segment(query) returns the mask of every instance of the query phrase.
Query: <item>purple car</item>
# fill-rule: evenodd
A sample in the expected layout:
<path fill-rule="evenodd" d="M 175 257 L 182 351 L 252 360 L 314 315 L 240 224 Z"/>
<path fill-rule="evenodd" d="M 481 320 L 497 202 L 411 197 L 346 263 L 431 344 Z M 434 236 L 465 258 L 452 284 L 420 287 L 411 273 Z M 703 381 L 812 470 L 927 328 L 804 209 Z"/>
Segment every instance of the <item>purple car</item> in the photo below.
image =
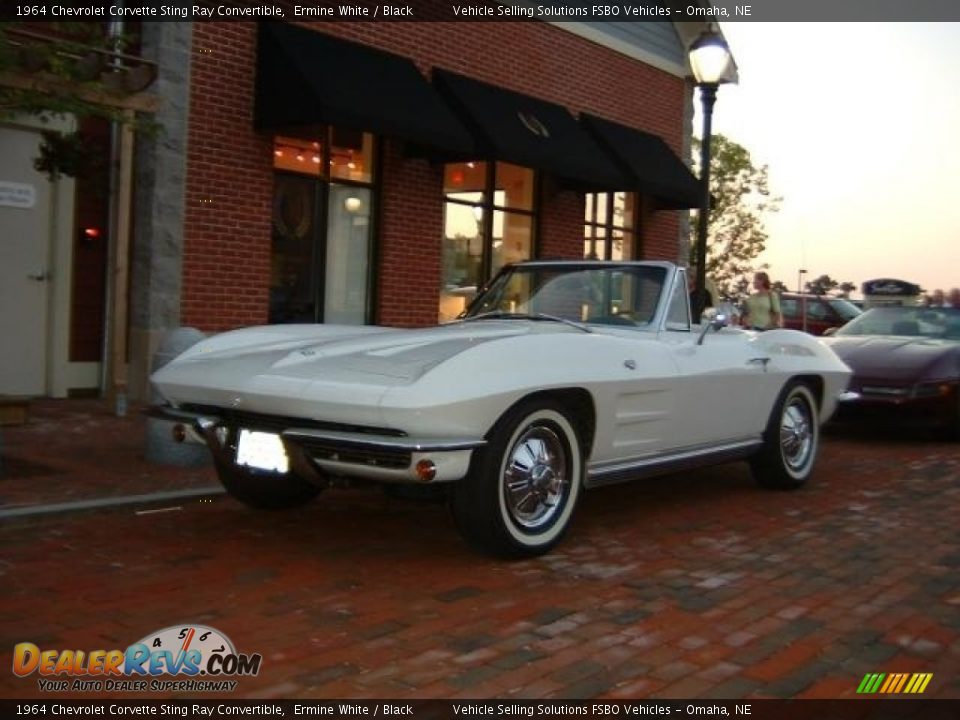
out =
<path fill-rule="evenodd" d="M 835 415 L 836 420 L 884 421 L 900 424 L 914 424 L 941 428 L 954 438 L 960 438 L 960 309 L 904 306 L 889 306 L 870 309 L 845 325 L 831 336 L 823 339 L 853 371 L 853 376 Z"/>

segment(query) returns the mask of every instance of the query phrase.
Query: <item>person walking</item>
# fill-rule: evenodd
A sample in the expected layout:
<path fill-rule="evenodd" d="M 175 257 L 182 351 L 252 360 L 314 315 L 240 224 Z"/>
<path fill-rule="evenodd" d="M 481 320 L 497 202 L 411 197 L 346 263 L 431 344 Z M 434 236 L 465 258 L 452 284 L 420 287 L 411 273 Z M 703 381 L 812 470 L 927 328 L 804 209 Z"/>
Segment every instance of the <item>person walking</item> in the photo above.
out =
<path fill-rule="evenodd" d="M 755 292 L 748 297 L 745 304 L 745 312 L 741 323 L 749 329 L 761 331 L 782 327 L 782 316 L 779 296 L 772 291 L 769 275 L 765 272 L 758 272 L 754 274 L 753 287 Z"/>

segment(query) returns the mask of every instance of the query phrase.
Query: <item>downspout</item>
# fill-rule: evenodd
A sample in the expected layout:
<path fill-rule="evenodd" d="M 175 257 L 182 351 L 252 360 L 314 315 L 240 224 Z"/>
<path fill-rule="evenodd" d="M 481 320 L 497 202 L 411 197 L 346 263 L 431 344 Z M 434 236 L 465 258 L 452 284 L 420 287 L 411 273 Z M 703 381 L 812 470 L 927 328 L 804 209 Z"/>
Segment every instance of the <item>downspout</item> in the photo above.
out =
<path fill-rule="evenodd" d="M 114 267 L 120 240 L 117 236 L 118 229 L 119 197 L 119 167 L 121 147 L 121 125 L 114 119 L 111 123 L 110 142 L 109 198 L 109 207 L 107 227 L 110 244 L 107 256 L 105 301 L 104 306 L 104 328 L 102 346 L 101 379 L 101 395 L 107 397 L 113 394 L 115 414 L 119 417 L 126 416 L 127 404 L 126 389 L 119 390 L 114 386 L 113 377 L 116 373 L 113 360 L 114 332 L 124 332 L 124 328 L 117 328 L 114 316 L 114 305 L 116 294 L 124 290 L 116 287 Z M 109 21 L 108 34 L 109 39 L 119 39 L 124 32 L 125 22 L 121 19 Z M 116 56 L 113 60 L 113 66 L 119 69 L 122 65 L 122 60 Z"/>

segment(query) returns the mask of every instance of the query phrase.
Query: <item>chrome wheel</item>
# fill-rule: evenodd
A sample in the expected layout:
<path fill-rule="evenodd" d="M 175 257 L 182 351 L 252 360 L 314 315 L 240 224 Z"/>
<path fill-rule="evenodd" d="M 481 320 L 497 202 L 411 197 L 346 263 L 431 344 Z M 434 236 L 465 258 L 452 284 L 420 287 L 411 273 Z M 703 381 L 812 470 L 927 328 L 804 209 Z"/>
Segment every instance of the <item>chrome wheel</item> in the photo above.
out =
<path fill-rule="evenodd" d="M 563 507 L 563 501 L 570 484 L 566 445 L 554 430 L 544 425 L 534 425 L 525 429 L 510 450 L 502 478 L 505 503 L 512 520 L 521 528 L 535 531 L 551 523 Z"/>
<path fill-rule="evenodd" d="M 781 417 L 780 430 L 780 443 L 783 459 L 788 468 L 794 472 L 800 472 L 805 468 L 811 457 L 814 444 L 814 429 L 809 405 L 805 401 L 803 397 L 795 396 L 785 406 Z"/>
<path fill-rule="evenodd" d="M 578 502 L 584 474 L 584 455 L 577 431 L 568 414 L 570 410 L 555 399 L 533 397 L 517 403 L 501 416 L 487 435 L 487 445 L 474 453 L 469 474 L 453 488 L 451 507 L 459 529 L 471 544 L 498 557 L 520 558 L 542 555 L 559 542 L 568 528 Z"/>

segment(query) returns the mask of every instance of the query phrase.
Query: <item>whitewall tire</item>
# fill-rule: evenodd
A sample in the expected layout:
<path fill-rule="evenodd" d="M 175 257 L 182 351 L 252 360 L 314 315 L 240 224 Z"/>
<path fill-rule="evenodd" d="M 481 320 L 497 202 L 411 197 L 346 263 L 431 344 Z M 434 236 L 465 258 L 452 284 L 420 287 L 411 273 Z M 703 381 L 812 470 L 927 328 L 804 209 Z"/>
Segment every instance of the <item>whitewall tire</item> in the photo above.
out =
<path fill-rule="evenodd" d="M 764 446 L 751 460 L 751 467 L 755 478 L 761 486 L 776 489 L 795 489 L 806 483 L 812 473 L 819 449 L 819 418 L 817 402 L 809 386 L 799 381 L 793 381 L 784 388 L 773 408 L 764 436 Z"/>
<path fill-rule="evenodd" d="M 460 531 L 469 542 L 482 551 L 500 557 L 529 557 L 543 554 L 558 543 L 569 526 L 581 492 L 584 468 L 584 455 L 580 439 L 564 405 L 550 399 L 532 399 L 518 404 L 503 416 L 488 435 L 488 445 L 475 452 L 468 476 L 454 487 L 452 505 L 454 517 Z"/>

